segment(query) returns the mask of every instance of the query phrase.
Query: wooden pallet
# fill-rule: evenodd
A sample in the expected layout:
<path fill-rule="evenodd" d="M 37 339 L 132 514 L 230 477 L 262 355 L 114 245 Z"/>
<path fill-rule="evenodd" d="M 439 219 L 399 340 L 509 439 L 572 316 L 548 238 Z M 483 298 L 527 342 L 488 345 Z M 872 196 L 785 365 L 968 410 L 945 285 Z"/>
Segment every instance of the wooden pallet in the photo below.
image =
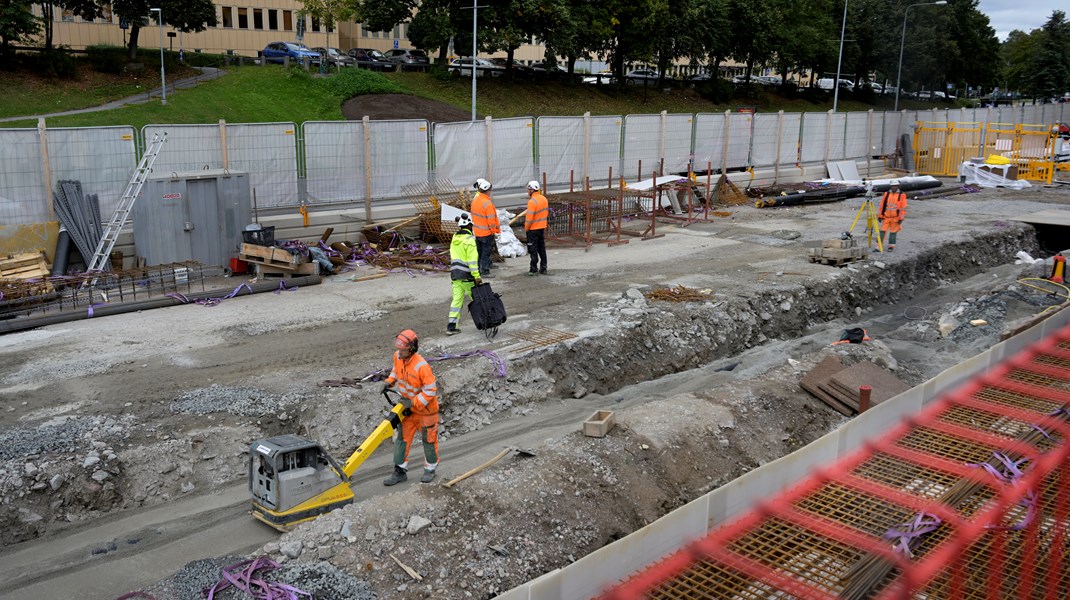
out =
<path fill-rule="evenodd" d="M 280 248 L 268 246 L 262 246 L 251 244 L 243 244 L 239 257 L 244 261 L 284 268 L 294 269 L 305 260 L 302 256 L 292 254 Z"/>
<path fill-rule="evenodd" d="M 25 253 L 10 255 L 0 259 L 0 278 L 7 279 L 31 279 L 48 277 L 51 273 L 47 260 L 43 252 L 36 253 Z"/>
<path fill-rule="evenodd" d="M 308 275 L 315 275 L 319 273 L 318 268 L 318 263 L 312 262 L 298 264 L 295 268 L 283 268 L 263 263 L 254 262 L 257 269 L 257 276 L 266 278 L 279 277 L 285 279 L 289 279 L 293 277 L 302 277 Z"/>
<path fill-rule="evenodd" d="M 865 260 L 866 257 L 842 258 L 834 258 L 818 256 L 809 256 L 809 262 L 814 263 L 819 263 L 825 265 L 841 267 L 852 262 L 859 262 Z"/>

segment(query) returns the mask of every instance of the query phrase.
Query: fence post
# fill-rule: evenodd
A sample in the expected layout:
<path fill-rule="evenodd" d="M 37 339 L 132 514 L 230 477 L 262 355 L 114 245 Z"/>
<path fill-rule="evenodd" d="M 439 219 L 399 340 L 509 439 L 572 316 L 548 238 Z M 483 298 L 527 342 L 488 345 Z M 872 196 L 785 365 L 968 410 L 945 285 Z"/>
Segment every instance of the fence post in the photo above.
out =
<path fill-rule="evenodd" d="M 218 124 L 220 137 L 221 146 L 222 168 L 225 169 L 229 169 L 229 156 L 226 123 L 224 119 L 220 119 Z"/>
<path fill-rule="evenodd" d="M 726 175 L 727 171 L 728 152 L 730 136 L 731 118 L 730 120 L 731 110 L 726 110 L 724 114 L 725 118 L 724 134 L 724 138 L 722 158 L 721 173 Z"/>
<path fill-rule="evenodd" d="M 584 129 L 583 174 L 585 182 L 589 177 L 590 151 L 591 135 L 591 116 L 589 111 L 584 113 L 583 117 Z M 610 179 L 613 177 L 610 173 Z"/>
<path fill-rule="evenodd" d="M 777 137 L 776 150 L 776 154 L 774 162 L 774 184 L 779 183 L 780 161 L 782 146 L 782 135 L 783 131 L 784 111 L 779 109 L 778 114 Z"/>
<path fill-rule="evenodd" d="M 661 175 L 665 175 L 663 166 L 665 154 L 665 141 L 667 117 L 667 111 L 663 110 L 660 114 L 659 124 L 658 147 L 658 157 L 661 163 Z"/>
<path fill-rule="evenodd" d="M 363 146 L 364 152 L 364 170 L 365 192 L 365 221 L 370 224 L 372 222 L 371 211 L 372 191 L 371 176 L 371 151 L 370 128 L 370 119 L 366 114 L 362 119 L 362 126 L 364 142 Z"/>
<path fill-rule="evenodd" d="M 834 112 L 830 109 L 827 113 L 826 126 L 826 135 L 824 157 L 824 162 L 826 166 L 829 161 L 830 146 L 831 142 L 832 124 L 832 120 Z"/>
<path fill-rule="evenodd" d="M 871 158 L 874 154 L 873 135 L 872 131 L 873 127 L 874 110 L 870 108 L 867 112 L 867 153 L 864 157 L 866 164 L 866 179 L 870 178 L 871 172 Z"/>
<path fill-rule="evenodd" d="M 47 145 L 47 130 L 44 117 L 38 117 L 39 147 L 40 151 L 44 183 L 44 199 L 47 217 L 49 221 L 55 220 L 54 208 L 52 198 L 52 187 L 51 183 L 52 179 L 50 160 Z"/>
<path fill-rule="evenodd" d="M 487 177 L 490 181 L 494 182 L 493 154 L 494 156 L 492 116 L 488 115 L 484 119 L 485 129 L 486 166 Z"/>

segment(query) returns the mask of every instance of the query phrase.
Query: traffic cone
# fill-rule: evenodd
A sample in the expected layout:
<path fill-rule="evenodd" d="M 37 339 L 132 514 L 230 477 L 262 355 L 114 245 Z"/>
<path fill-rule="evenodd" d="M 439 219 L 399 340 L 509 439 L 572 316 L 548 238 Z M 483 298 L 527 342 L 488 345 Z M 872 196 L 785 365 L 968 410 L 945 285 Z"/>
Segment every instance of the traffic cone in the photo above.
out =
<path fill-rule="evenodd" d="M 1066 258 L 1060 253 L 1053 256 L 1053 266 L 1049 281 L 1060 284 L 1064 283 L 1066 262 Z"/>

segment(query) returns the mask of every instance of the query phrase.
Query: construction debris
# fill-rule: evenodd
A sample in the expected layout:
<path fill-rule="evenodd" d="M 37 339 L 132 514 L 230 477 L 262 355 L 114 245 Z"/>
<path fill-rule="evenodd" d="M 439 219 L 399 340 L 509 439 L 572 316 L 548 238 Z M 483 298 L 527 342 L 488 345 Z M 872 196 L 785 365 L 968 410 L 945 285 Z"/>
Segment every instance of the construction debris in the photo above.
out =
<path fill-rule="evenodd" d="M 879 404 L 911 388 L 886 370 L 870 362 L 861 362 L 846 368 L 836 356 L 828 356 L 800 380 L 800 386 L 845 416 L 852 416 L 860 411 L 860 386 L 871 386 L 870 406 Z"/>
<path fill-rule="evenodd" d="M 696 290 L 682 286 L 666 288 L 653 290 L 644 294 L 645 297 L 650 300 L 659 300 L 673 302 L 696 302 L 709 300 L 713 290 L 706 289 L 704 290 Z"/>
<path fill-rule="evenodd" d="M 859 246 L 856 239 L 846 235 L 840 239 L 824 240 L 820 248 L 809 248 L 809 262 L 841 267 L 849 263 L 867 259 L 868 249 L 863 246 Z"/>

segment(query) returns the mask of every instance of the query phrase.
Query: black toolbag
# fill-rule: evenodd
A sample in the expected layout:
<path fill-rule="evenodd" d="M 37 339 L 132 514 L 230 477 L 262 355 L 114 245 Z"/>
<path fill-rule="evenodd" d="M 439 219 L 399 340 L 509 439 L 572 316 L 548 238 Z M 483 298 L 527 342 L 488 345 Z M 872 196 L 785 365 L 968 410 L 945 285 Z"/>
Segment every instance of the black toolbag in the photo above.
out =
<path fill-rule="evenodd" d="M 472 292 L 473 299 L 468 306 L 470 314 L 477 329 L 484 331 L 488 339 L 492 338 L 497 332 L 497 328 L 507 320 L 507 314 L 500 294 L 493 292 L 490 283 L 485 283 L 473 287 Z"/>

